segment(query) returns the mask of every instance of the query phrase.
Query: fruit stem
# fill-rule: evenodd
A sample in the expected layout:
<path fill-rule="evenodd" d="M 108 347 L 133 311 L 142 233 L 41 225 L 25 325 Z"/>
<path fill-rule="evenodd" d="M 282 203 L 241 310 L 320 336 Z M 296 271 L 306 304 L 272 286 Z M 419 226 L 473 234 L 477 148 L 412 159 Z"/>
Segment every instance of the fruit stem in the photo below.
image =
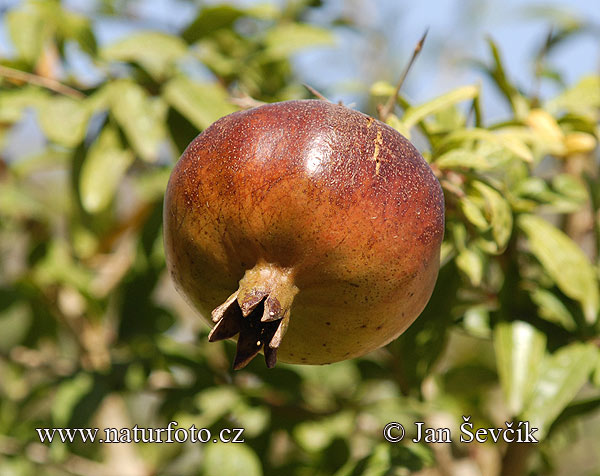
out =
<path fill-rule="evenodd" d="M 231 338 L 239 333 L 233 369 L 237 370 L 245 367 L 263 348 L 267 367 L 272 368 L 276 363 L 276 354 L 288 326 L 291 306 L 298 289 L 293 282 L 292 268 L 283 268 L 271 263 L 259 262 L 252 269 L 248 269 L 239 283 L 239 288 L 222 304 L 212 311 L 212 320 L 216 324 L 208 336 L 210 342 Z"/>

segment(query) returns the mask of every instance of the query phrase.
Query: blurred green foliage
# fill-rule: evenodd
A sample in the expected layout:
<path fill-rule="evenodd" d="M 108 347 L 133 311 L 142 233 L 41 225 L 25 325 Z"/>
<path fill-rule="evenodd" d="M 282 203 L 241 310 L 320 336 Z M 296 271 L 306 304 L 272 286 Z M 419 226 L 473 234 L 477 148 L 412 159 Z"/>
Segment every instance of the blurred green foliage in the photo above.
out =
<path fill-rule="evenodd" d="M 165 271 L 161 232 L 162 197 L 172 164 L 195 135 L 218 118 L 241 107 L 308 95 L 294 76 L 290 58 L 297 49 L 333 43 L 331 31 L 304 22 L 307 11 L 319 7 L 321 2 L 295 1 L 281 7 L 240 8 L 224 4 L 201 8 L 179 35 L 139 30 L 108 46 L 98 46 L 91 19 L 63 8 L 57 0 L 21 2 L 3 17 L 16 55 L 0 62 L 0 348 L 0 475 L 93 475 L 285 475 L 522 474 L 594 474 L 600 471 L 600 326 L 599 322 L 600 190 L 598 143 L 600 136 L 600 75 L 586 77 L 547 101 L 517 89 L 504 69 L 499 47 L 490 40 L 490 63 L 477 62 L 509 103 L 513 116 L 501 123 L 487 123 L 481 108 L 481 86 L 466 86 L 416 106 L 402 96 L 387 123 L 417 141 L 444 188 L 448 213 L 438 285 L 425 312 L 400 339 L 363 358 L 321 367 L 279 365 L 268 371 L 259 359 L 235 374 L 230 368 L 234 346 L 228 343 L 207 344 L 208 327 L 176 295 Z M 182 427 L 245 428 L 245 444 L 155 444 L 121 445 L 40 443 L 34 428 L 71 427 L 164 427 L 174 419 Z M 471 415 L 475 427 L 503 427 L 506 420 L 526 420 L 539 429 L 540 445 L 462 444 L 457 440 L 463 415 Z M 413 438 L 416 420 L 454 431 L 452 445 L 384 441 L 381 430 L 390 421 L 401 422 Z M 45 138 L 41 152 L 6 155 L 7 145 L 19 141 L 16 131 L 32 117 Z M 72 49 L 85 57 L 98 76 L 91 86 L 70 70 Z M 551 35 L 538 59 L 538 77 L 553 77 L 543 65 L 544 55 L 578 28 Z M 383 104 L 394 92 L 394 86 L 380 81 L 371 88 L 373 104 Z M 590 448 L 575 460 L 564 456 L 576 448 Z M 102 14 L 119 14 L 118 8 L 108 1 Z"/>

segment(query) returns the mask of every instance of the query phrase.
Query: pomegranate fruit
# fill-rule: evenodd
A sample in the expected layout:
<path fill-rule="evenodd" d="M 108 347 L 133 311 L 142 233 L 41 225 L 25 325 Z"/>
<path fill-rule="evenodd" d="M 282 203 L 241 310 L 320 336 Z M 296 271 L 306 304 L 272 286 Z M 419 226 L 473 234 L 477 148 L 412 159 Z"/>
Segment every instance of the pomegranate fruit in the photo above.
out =
<path fill-rule="evenodd" d="M 437 277 L 444 224 L 444 203 L 441 187 L 428 165 L 409 141 L 392 128 L 353 109 L 319 100 L 300 100 L 270 104 L 224 116 L 195 138 L 174 168 L 166 191 L 164 211 L 164 237 L 167 265 L 177 287 L 206 318 L 212 310 L 213 327 L 208 341 L 238 337 L 234 369 L 242 368 L 263 349 L 268 368 L 278 360 L 304 364 L 324 364 L 360 356 L 395 339 L 418 317 L 429 299 Z"/>

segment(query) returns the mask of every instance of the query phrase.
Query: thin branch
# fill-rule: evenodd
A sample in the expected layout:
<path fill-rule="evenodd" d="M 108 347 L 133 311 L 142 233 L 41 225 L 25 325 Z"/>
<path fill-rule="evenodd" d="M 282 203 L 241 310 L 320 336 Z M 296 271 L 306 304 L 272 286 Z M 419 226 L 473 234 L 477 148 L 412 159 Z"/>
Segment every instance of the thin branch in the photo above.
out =
<path fill-rule="evenodd" d="M 544 61 L 547 56 L 552 44 L 554 33 L 553 27 L 551 26 L 546 36 L 545 42 L 543 46 L 539 52 L 535 60 L 535 73 L 533 90 L 532 101 L 535 104 L 539 104 L 540 98 L 540 94 L 542 77 L 543 71 Z"/>
<path fill-rule="evenodd" d="M 36 85 L 76 99 L 82 99 L 86 97 L 82 92 L 65 85 L 55 80 L 16 69 L 1 65 L 0 66 L 0 77 L 4 77 L 13 80 Z"/>
<path fill-rule="evenodd" d="M 303 86 L 312 94 L 316 97 L 322 100 L 328 102 L 332 102 L 328 99 L 322 94 L 314 88 L 306 83 L 302 83 Z"/>
<path fill-rule="evenodd" d="M 249 109 L 261 106 L 267 103 L 260 101 L 253 98 L 248 95 L 244 95 L 239 97 L 231 97 L 229 100 L 231 103 L 243 109 Z"/>
<path fill-rule="evenodd" d="M 379 112 L 380 120 L 384 122 L 392 111 L 396 102 L 399 92 L 411 68 L 423 47 L 426 38 L 428 33 L 428 29 L 427 29 L 415 47 L 411 58 L 405 69 L 402 74 L 400 79 L 397 84 L 393 95 L 391 95 L 383 108 L 381 108 Z"/>

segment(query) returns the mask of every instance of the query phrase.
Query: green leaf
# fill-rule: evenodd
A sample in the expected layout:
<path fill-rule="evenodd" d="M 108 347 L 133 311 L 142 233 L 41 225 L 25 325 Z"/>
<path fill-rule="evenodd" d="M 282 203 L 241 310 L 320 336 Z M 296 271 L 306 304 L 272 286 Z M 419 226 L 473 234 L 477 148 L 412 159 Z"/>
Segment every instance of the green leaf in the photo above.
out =
<path fill-rule="evenodd" d="M 31 314 L 26 303 L 21 302 L 2 310 L 0 314 L 0 351 L 7 354 L 11 349 L 20 344 L 26 336 L 32 323 Z M 17 299 L 16 292 L 14 298 Z"/>
<path fill-rule="evenodd" d="M 18 89 L 0 91 L 0 123 L 15 123 L 22 119 L 25 109 L 33 107 L 40 108 L 45 104 L 46 100 L 49 96 L 45 91 L 35 87 L 23 87 Z"/>
<path fill-rule="evenodd" d="M 334 44 L 334 38 L 332 33 L 326 29 L 307 24 L 295 23 L 288 23 L 278 25 L 273 28 L 268 30 L 265 36 L 265 48 L 264 52 L 267 57 L 273 59 L 284 59 L 296 52 L 307 47 L 330 45 Z"/>
<path fill-rule="evenodd" d="M 87 128 L 88 121 L 90 114 L 85 102 L 64 96 L 53 96 L 46 99 L 39 111 L 39 117 L 40 125 L 49 140 L 68 147 L 74 147 L 80 143 L 83 139 Z"/>
<path fill-rule="evenodd" d="M 49 32 L 47 23 L 44 19 L 39 8 L 35 4 L 29 3 L 24 7 L 10 11 L 6 15 L 6 22 L 11 40 L 20 58 L 30 63 L 34 63 L 40 54 L 45 40 Z"/>
<path fill-rule="evenodd" d="M 484 231 L 489 229 L 490 225 L 486 219 L 483 213 L 479 207 L 472 199 L 467 196 L 460 198 L 459 203 L 461 210 L 469 222 L 476 226 L 479 230 Z"/>
<path fill-rule="evenodd" d="M 184 77 L 180 77 L 171 80 L 166 86 L 164 90 L 164 97 L 168 103 L 200 130 L 204 129 L 221 117 L 233 112 L 237 109 L 229 102 L 226 90 L 214 83 L 198 83 Z"/>
<path fill-rule="evenodd" d="M 183 39 L 189 43 L 193 43 L 201 39 L 214 33 L 215 31 L 226 28 L 230 28 L 237 19 L 244 15 L 244 11 L 229 5 L 219 5 L 212 7 L 205 7 L 201 9 L 199 14 L 196 18 L 185 30 L 182 34 Z"/>
<path fill-rule="evenodd" d="M 527 162 L 533 162 L 533 154 L 527 145 L 515 134 L 508 132 L 502 132 L 502 130 L 492 132 L 488 130 L 480 128 L 473 128 L 469 129 L 461 129 L 447 135 L 440 143 L 440 148 L 456 142 L 475 141 L 480 140 L 490 142 L 499 145 L 517 157 Z"/>
<path fill-rule="evenodd" d="M 481 254 L 474 251 L 466 247 L 465 249 L 461 250 L 455 260 L 459 269 L 465 273 L 474 287 L 480 286 L 483 276 L 483 266 L 484 266 Z"/>
<path fill-rule="evenodd" d="M 373 84 L 370 89 L 370 94 L 374 96 L 392 96 L 395 92 L 395 86 L 390 83 L 386 81 L 381 80 L 374 83 Z"/>
<path fill-rule="evenodd" d="M 234 388 L 229 386 L 220 386 L 204 390 L 196 396 L 196 404 L 201 412 L 201 422 L 203 426 L 209 426 L 226 414 L 239 404 L 241 398 Z"/>
<path fill-rule="evenodd" d="M 362 474 L 362 476 L 383 476 L 389 472 L 391 464 L 390 451 L 390 445 L 386 443 L 379 443 L 374 449 L 367 461 L 365 470 Z"/>
<path fill-rule="evenodd" d="M 202 475 L 207 476 L 262 476 L 263 472 L 260 460 L 251 447 L 245 444 L 228 444 L 220 443 L 214 444 L 205 445 L 203 468 L 204 468 Z"/>
<path fill-rule="evenodd" d="M 138 64 L 143 68 L 157 81 L 166 76 L 173 67 L 176 61 L 183 57 L 187 51 L 187 46 L 184 41 L 177 37 L 163 33 L 157 32 L 142 32 L 126 37 L 122 40 L 108 46 L 101 50 L 101 55 L 104 59 L 109 60 L 129 62 L 134 62 Z"/>
<path fill-rule="evenodd" d="M 91 375 L 83 372 L 76 375 L 74 378 L 67 380 L 58 387 L 51 409 L 53 423 L 59 427 L 64 427 L 68 425 L 72 414 L 76 406 L 83 397 L 92 389 L 93 383 L 93 379 Z"/>
<path fill-rule="evenodd" d="M 538 377 L 543 360 L 546 346 L 546 336 L 527 323 L 520 321 L 499 324 L 494 331 L 494 347 L 496 355 L 498 373 L 509 411 L 512 417 L 520 414 L 533 392 L 534 384 Z"/>
<path fill-rule="evenodd" d="M 561 290 L 568 296 L 580 302 L 587 322 L 591 324 L 596 323 L 599 305 L 598 281 L 593 267 L 581 249 L 565 234 L 541 218 L 531 215 L 521 215 L 518 221 L 519 226 L 528 237 L 531 251 L 536 256 L 550 276 Z"/>
<path fill-rule="evenodd" d="M 473 181 L 472 186 L 479 191 L 485 200 L 486 208 L 492 228 L 492 233 L 500 252 L 504 249 L 512 233 L 513 220 L 510 205 L 504 197 L 496 190 L 482 182 L 478 181 Z"/>
<path fill-rule="evenodd" d="M 567 308 L 555 294 L 547 290 L 540 288 L 536 288 L 531 294 L 532 301 L 538 306 L 539 314 L 542 318 L 560 325 L 568 331 L 572 331 L 576 330 L 577 326 L 576 322 Z"/>
<path fill-rule="evenodd" d="M 555 191 L 566 198 L 567 200 L 579 205 L 586 203 L 589 198 L 588 192 L 582 180 L 575 176 L 570 174 L 559 174 L 552 177 L 552 185 Z"/>
<path fill-rule="evenodd" d="M 153 162 L 158 158 L 158 150 L 160 145 L 166 138 L 165 120 L 166 116 L 166 106 L 160 98 L 150 98 L 146 91 L 140 86 L 128 80 L 121 80 L 111 84 L 109 88 L 109 95 L 110 107 L 115 119 L 124 132 L 132 147 L 140 157 L 146 161 Z"/>
<path fill-rule="evenodd" d="M 294 429 L 293 433 L 294 437 L 303 449 L 310 452 L 319 452 L 328 446 L 334 438 L 338 436 L 342 437 L 352 431 L 354 418 L 352 414 L 347 412 L 339 412 L 332 416 L 317 420 L 305 421 L 297 425 Z"/>
<path fill-rule="evenodd" d="M 462 167 L 477 170 L 489 170 L 492 166 L 485 157 L 481 154 L 461 148 L 457 149 L 453 149 L 443 154 L 435 160 L 435 164 L 441 169 L 449 169 Z"/>
<path fill-rule="evenodd" d="M 92 28 L 90 20 L 86 17 L 64 9 L 62 9 L 60 13 L 60 20 L 57 26 L 62 37 L 66 39 L 70 39 L 76 41 L 82 50 L 90 55 L 96 55 L 97 51 L 97 43 Z"/>
<path fill-rule="evenodd" d="M 544 437 L 553 422 L 561 412 L 573 399 L 587 381 L 598 360 L 598 349 L 592 345 L 580 343 L 574 343 L 562 348 L 553 354 L 545 358 L 541 367 L 539 378 L 535 381 L 533 394 L 529 400 L 523 413 L 523 419 L 530 422 L 532 427 L 540 428 L 538 435 Z"/>
<path fill-rule="evenodd" d="M 546 106 L 549 112 L 555 114 L 561 111 L 565 111 L 592 117 L 597 117 L 597 111 L 600 106 L 600 75 L 593 75 L 582 78 L 575 86 L 567 90 L 548 102 Z"/>
<path fill-rule="evenodd" d="M 408 108 L 401 120 L 405 128 L 410 129 L 426 117 L 436 112 L 438 112 L 455 104 L 463 101 L 475 98 L 479 93 L 479 86 L 464 86 L 447 93 L 419 106 Z"/>
<path fill-rule="evenodd" d="M 111 202 L 122 178 L 134 159 L 132 152 L 123 148 L 117 131 L 112 126 L 105 126 L 100 135 L 91 147 L 82 167 L 80 178 L 80 190 L 83 207 L 90 213 L 94 213 L 104 210 Z"/>
<path fill-rule="evenodd" d="M 488 43 L 494 62 L 493 68 L 486 68 L 488 73 L 499 89 L 505 96 L 509 102 L 517 119 L 523 118 L 526 116 L 528 107 L 527 100 L 519 93 L 517 89 L 509 80 L 504 68 L 499 49 L 494 41 L 490 38 L 488 38 Z"/>

